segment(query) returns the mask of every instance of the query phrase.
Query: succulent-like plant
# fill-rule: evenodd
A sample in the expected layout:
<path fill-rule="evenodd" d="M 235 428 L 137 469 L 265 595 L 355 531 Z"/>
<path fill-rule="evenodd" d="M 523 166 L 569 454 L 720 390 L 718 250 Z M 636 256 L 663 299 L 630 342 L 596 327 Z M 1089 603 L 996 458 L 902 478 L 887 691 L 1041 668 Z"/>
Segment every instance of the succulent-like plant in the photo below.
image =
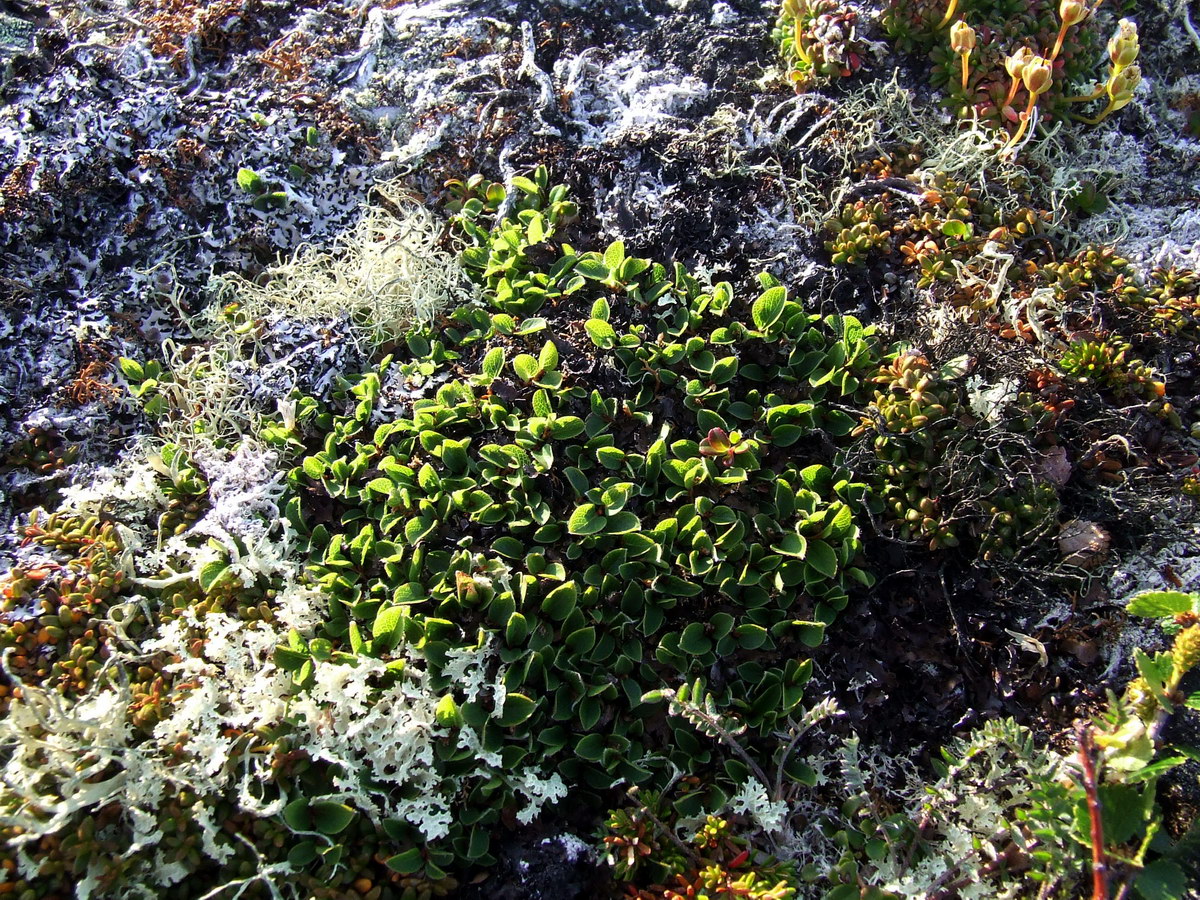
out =
<path fill-rule="evenodd" d="M 784 0 L 771 36 L 788 68 L 788 78 L 802 91 L 819 79 L 831 80 L 852 75 L 863 66 L 867 43 L 857 34 L 859 11 L 836 0 Z"/>

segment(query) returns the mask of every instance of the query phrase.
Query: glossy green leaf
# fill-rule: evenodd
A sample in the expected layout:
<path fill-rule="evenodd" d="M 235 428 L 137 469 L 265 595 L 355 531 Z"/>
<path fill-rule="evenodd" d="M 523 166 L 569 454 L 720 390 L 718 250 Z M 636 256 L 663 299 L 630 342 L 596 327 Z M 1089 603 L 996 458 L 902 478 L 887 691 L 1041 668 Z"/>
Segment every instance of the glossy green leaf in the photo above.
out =
<path fill-rule="evenodd" d="M 497 722 L 503 727 L 513 727 L 526 721 L 532 716 L 537 704 L 532 698 L 520 693 L 508 693 L 505 699 L 503 711 Z"/>

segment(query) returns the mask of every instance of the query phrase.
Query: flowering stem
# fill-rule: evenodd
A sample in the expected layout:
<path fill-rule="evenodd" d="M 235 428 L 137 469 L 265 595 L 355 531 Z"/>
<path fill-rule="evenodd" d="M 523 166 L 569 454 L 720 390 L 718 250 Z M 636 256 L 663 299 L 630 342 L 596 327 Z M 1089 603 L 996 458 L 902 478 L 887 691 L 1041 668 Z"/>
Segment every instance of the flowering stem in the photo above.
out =
<path fill-rule="evenodd" d="M 1110 115 L 1114 108 L 1114 105 L 1110 99 L 1108 104 L 1100 114 L 1094 117 L 1072 116 L 1075 120 L 1083 122 L 1090 125 L 1097 125 Z"/>
<path fill-rule="evenodd" d="M 1027 128 L 1030 117 L 1036 104 L 1038 98 L 1036 94 L 1031 93 L 1029 99 L 1027 106 L 1021 117 L 1020 125 L 1018 129 L 1003 148 L 1002 152 L 1006 152 L 1018 143 L 1023 136 Z"/>
<path fill-rule="evenodd" d="M 1104 85 L 1098 85 L 1096 89 L 1089 95 L 1081 95 L 1073 97 L 1064 98 L 1064 102 L 1070 103 L 1085 102 L 1097 99 L 1105 94 L 1106 89 Z"/>
<path fill-rule="evenodd" d="M 1062 48 L 1069 25 L 1064 21 L 1057 36 L 1057 39 L 1051 53 L 1047 58 L 1050 61 L 1055 61 Z"/>
<path fill-rule="evenodd" d="M 1010 87 L 1006 97 L 1000 108 L 1002 110 L 1010 105 L 1018 92 L 1021 82 L 1019 77 L 1013 77 L 1011 83 Z"/>
<path fill-rule="evenodd" d="M 951 0 L 944 16 L 937 26 L 938 29 L 946 27 L 953 17 L 956 11 L 958 3 L 958 0 Z"/>
<path fill-rule="evenodd" d="M 969 59 L 970 51 L 961 54 L 962 72 L 962 90 L 965 95 L 968 91 Z"/>

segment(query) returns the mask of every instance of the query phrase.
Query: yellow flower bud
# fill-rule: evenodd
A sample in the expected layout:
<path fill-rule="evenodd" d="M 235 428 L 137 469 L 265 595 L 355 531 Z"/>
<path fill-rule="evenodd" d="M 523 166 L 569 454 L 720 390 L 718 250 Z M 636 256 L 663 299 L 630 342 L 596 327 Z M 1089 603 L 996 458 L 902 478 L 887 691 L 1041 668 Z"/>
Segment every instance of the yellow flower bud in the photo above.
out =
<path fill-rule="evenodd" d="M 1005 68 L 1010 77 L 1017 80 L 1021 79 L 1025 65 L 1034 58 L 1034 53 L 1029 47 L 1022 47 L 1008 56 L 1005 62 Z"/>
<path fill-rule="evenodd" d="M 1114 71 L 1110 78 L 1107 88 L 1113 110 L 1120 109 L 1131 101 L 1135 90 L 1141 80 L 1140 67 L 1135 64 L 1122 69 Z"/>
<path fill-rule="evenodd" d="M 1038 96 L 1048 91 L 1052 83 L 1052 68 L 1050 62 L 1039 56 L 1034 56 L 1024 67 L 1022 71 L 1022 79 L 1026 88 L 1031 95 Z"/>
<path fill-rule="evenodd" d="M 969 53 L 976 47 L 976 34 L 973 28 L 961 19 L 950 28 L 950 41 L 952 49 L 958 55 Z"/>
<path fill-rule="evenodd" d="M 1139 51 L 1139 41 L 1136 23 L 1129 19 L 1120 19 L 1117 31 L 1108 42 L 1108 52 L 1114 68 L 1118 70 L 1128 67 L 1137 59 Z"/>
<path fill-rule="evenodd" d="M 1083 0 L 1061 0 L 1059 7 L 1059 14 L 1064 26 L 1069 27 L 1083 21 L 1090 14 L 1090 10 L 1087 5 Z"/>
<path fill-rule="evenodd" d="M 1174 646 L 1172 651 L 1174 667 L 1180 678 L 1198 664 L 1200 664 L 1200 625 L 1191 625 L 1176 635 Z"/>

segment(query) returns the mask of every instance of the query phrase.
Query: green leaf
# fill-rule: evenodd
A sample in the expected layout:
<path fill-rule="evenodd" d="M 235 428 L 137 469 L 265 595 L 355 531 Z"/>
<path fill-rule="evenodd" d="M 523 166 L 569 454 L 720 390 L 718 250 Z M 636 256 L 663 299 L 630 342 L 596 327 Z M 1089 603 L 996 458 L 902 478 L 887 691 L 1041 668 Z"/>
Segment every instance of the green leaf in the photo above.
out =
<path fill-rule="evenodd" d="M 536 707 L 536 702 L 524 694 L 518 693 L 507 693 L 502 713 L 498 720 L 501 727 L 513 727 L 527 721 L 532 715 Z"/>
<path fill-rule="evenodd" d="M 567 582 L 550 591 L 543 600 L 541 606 L 541 611 L 556 621 L 564 621 L 577 606 L 578 590 L 574 582 Z"/>
<path fill-rule="evenodd" d="M 512 186 L 523 192 L 524 194 L 532 196 L 537 196 L 540 190 L 535 182 L 524 176 L 513 176 L 511 180 Z"/>
<path fill-rule="evenodd" d="M 308 798 L 301 797 L 288 803 L 282 811 L 282 817 L 284 821 L 293 831 L 302 832 L 313 831 L 312 825 L 308 810 Z"/>
<path fill-rule="evenodd" d="M 384 864 L 390 869 L 402 875 L 412 875 L 420 871 L 424 865 L 424 859 L 421 849 L 415 847 L 387 859 Z"/>
<path fill-rule="evenodd" d="M 588 279 L 602 281 L 608 277 L 609 271 L 607 267 L 599 260 L 592 258 L 583 258 L 578 261 L 575 267 L 576 273 Z"/>
<path fill-rule="evenodd" d="M 1188 878 L 1179 865 L 1172 860 L 1158 859 L 1148 865 L 1138 874 L 1134 883 L 1134 890 L 1145 900 L 1181 900 L 1187 895 L 1188 885 Z"/>
<path fill-rule="evenodd" d="M 307 477 L 314 481 L 318 481 L 322 478 L 326 468 L 326 464 L 322 460 L 314 456 L 305 458 L 302 464 L 302 470 Z"/>
<path fill-rule="evenodd" d="M 527 236 L 529 243 L 534 244 L 540 243 L 546 236 L 547 231 L 544 218 L 537 211 L 533 211 L 526 226 Z"/>
<path fill-rule="evenodd" d="M 734 628 L 734 633 L 741 647 L 748 650 L 756 650 L 762 647 L 768 640 L 768 631 L 761 626 L 750 623 L 744 623 Z"/>
<path fill-rule="evenodd" d="M 524 556 L 525 550 L 523 543 L 516 538 L 509 535 L 503 535 L 495 540 L 492 545 L 492 550 L 499 555 L 511 559 L 519 559 Z"/>
<path fill-rule="evenodd" d="M 770 328 L 779 318 L 783 310 L 787 297 L 786 287 L 778 286 L 767 289 L 752 305 L 752 317 L 758 330 L 764 331 Z"/>
<path fill-rule="evenodd" d="M 140 382 L 145 379 L 145 372 L 141 364 L 132 359 L 121 357 L 118 361 L 118 367 L 127 380 L 131 382 Z"/>
<path fill-rule="evenodd" d="M 594 344 L 602 349 L 609 349 L 615 346 L 617 338 L 615 331 L 608 322 L 600 319 L 589 319 L 585 324 L 585 329 Z"/>
<path fill-rule="evenodd" d="M 459 474 L 463 473 L 469 466 L 469 459 L 465 449 L 472 439 L 466 438 L 458 441 L 447 438 L 442 445 L 442 461 L 452 473 Z"/>
<path fill-rule="evenodd" d="M 210 591 L 223 579 L 225 575 L 230 573 L 230 563 L 225 560 L 215 560 L 207 563 L 201 567 L 198 580 L 201 588 L 206 594 Z"/>
<path fill-rule="evenodd" d="M 1103 812 L 1102 819 L 1105 845 L 1125 843 L 1141 833 L 1145 824 L 1141 795 L 1135 786 L 1123 784 L 1103 784 L 1098 787 L 1098 794 Z M 1090 818 L 1085 797 L 1079 797 L 1075 811 L 1075 827 L 1077 834 L 1087 839 L 1090 834 Z"/>
<path fill-rule="evenodd" d="M 398 644 L 403 635 L 403 623 L 407 615 L 405 607 L 401 605 L 387 605 L 380 608 L 372 625 L 373 645 L 379 649 L 390 650 Z"/>
<path fill-rule="evenodd" d="M 439 489 L 441 485 L 441 480 L 433 466 L 428 463 L 424 463 L 418 473 L 418 484 L 424 490 L 431 493 Z M 390 494 L 391 490 L 390 485 L 390 480 L 382 479 L 388 482 L 389 488 L 385 493 Z"/>
<path fill-rule="evenodd" d="M 611 243 L 606 249 L 604 255 L 604 263 L 609 270 L 615 270 L 625 261 L 625 253 L 623 241 L 618 240 Z"/>
<path fill-rule="evenodd" d="M 782 555 L 804 559 L 808 550 L 808 543 L 805 537 L 794 532 L 789 532 L 783 536 L 777 544 L 771 546 L 771 550 Z"/>
<path fill-rule="evenodd" d="M 823 541 L 815 540 L 809 542 L 807 553 L 804 558 L 806 562 L 826 577 L 832 579 L 837 575 L 838 565 L 836 554 L 832 548 Z"/>
<path fill-rule="evenodd" d="M 505 354 L 503 348 L 499 347 L 493 347 L 485 356 L 482 363 L 482 374 L 489 379 L 494 379 L 498 377 L 502 371 L 505 360 Z"/>
<path fill-rule="evenodd" d="M 615 447 L 601 447 L 596 450 L 597 461 L 606 468 L 613 469 L 619 468 L 625 459 L 625 452 Z"/>
<path fill-rule="evenodd" d="M 596 534 L 605 529 L 606 519 L 597 510 L 594 504 L 579 505 L 572 513 L 568 521 L 568 530 L 570 534 L 582 536 Z"/>
<path fill-rule="evenodd" d="M 706 634 L 705 624 L 700 622 L 692 622 L 687 625 L 681 636 L 679 646 L 686 653 L 693 655 L 699 655 L 709 652 L 713 646 L 711 639 Z"/>
<path fill-rule="evenodd" d="M 506 625 L 505 638 L 509 646 L 513 647 L 521 645 L 525 640 L 529 632 L 529 628 L 528 623 L 524 615 L 518 612 L 514 612 L 509 618 Z"/>
<path fill-rule="evenodd" d="M 565 644 L 572 652 L 581 654 L 586 653 L 594 647 L 596 642 L 596 629 L 591 626 L 587 626 L 574 631 L 566 637 Z"/>
<path fill-rule="evenodd" d="M 243 167 L 238 170 L 237 175 L 237 182 L 240 188 L 249 193 L 258 195 L 266 192 L 266 186 L 262 178 L 254 170 Z"/>
<path fill-rule="evenodd" d="M 598 762 L 603 755 L 605 742 L 603 734 L 592 733 L 584 736 L 576 745 L 575 752 L 579 758 L 592 762 Z"/>
<path fill-rule="evenodd" d="M 628 511 L 620 511 L 608 517 L 603 530 L 607 534 L 618 535 L 639 531 L 641 527 L 640 521 L 636 515 Z"/>
<path fill-rule="evenodd" d="M 290 673 L 297 673 L 311 658 L 308 653 L 282 647 L 277 647 L 274 652 L 273 658 L 277 666 Z"/>
<path fill-rule="evenodd" d="M 319 801 L 309 804 L 309 810 L 315 830 L 327 835 L 335 835 L 345 830 L 355 818 L 356 812 L 347 805 L 331 801 Z"/>
<path fill-rule="evenodd" d="M 539 375 L 542 368 L 536 358 L 528 354 L 520 354 L 512 361 L 513 369 L 518 378 L 523 382 L 530 383 Z"/>
<path fill-rule="evenodd" d="M 1127 607 L 1130 614 L 1146 617 L 1157 618 L 1177 615 L 1192 612 L 1200 612 L 1200 596 L 1176 591 L 1152 591 L 1139 594 L 1130 600 Z"/>
<path fill-rule="evenodd" d="M 547 340 L 540 353 L 538 361 L 543 370 L 552 370 L 558 367 L 559 359 L 559 354 L 556 346 L 553 341 Z"/>
<path fill-rule="evenodd" d="M 303 841 L 295 846 L 289 851 L 287 859 L 288 863 L 293 867 L 299 869 L 305 867 L 317 858 L 318 854 L 315 842 L 311 841 Z"/>
<path fill-rule="evenodd" d="M 559 440 L 566 440 L 577 436 L 585 430 L 586 424 L 581 418 L 570 416 L 562 416 L 551 422 L 551 432 L 554 439 Z"/>
<path fill-rule="evenodd" d="M 944 222 L 941 227 L 941 231 L 943 235 L 960 239 L 967 238 L 971 233 L 971 228 L 969 224 L 960 220 L 955 219 L 951 219 Z"/>

